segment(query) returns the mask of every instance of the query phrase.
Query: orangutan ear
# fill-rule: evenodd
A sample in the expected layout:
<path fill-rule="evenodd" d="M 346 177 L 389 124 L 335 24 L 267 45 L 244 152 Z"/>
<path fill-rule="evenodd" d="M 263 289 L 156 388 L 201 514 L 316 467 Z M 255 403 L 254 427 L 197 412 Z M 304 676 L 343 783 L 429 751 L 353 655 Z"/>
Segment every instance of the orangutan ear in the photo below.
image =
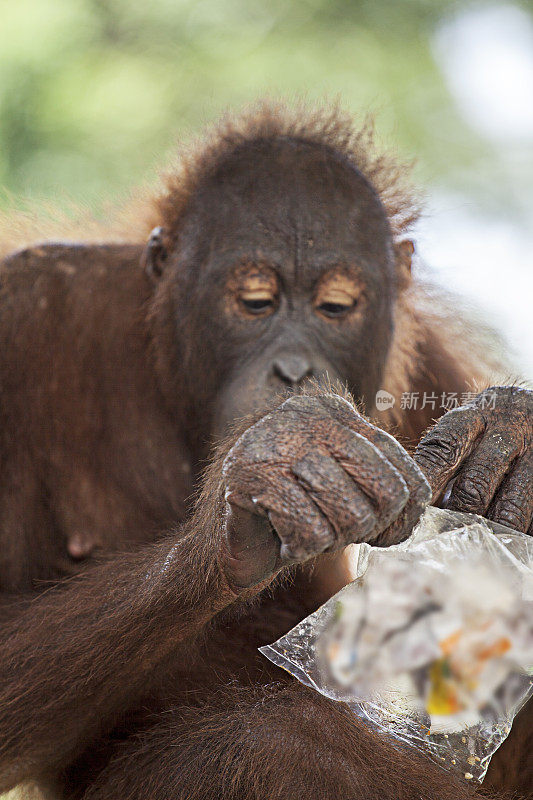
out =
<path fill-rule="evenodd" d="M 156 281 L 163 273 L 164 263 L 167 258 L 167 251 L 164 242 L 164 229 L 161 227 L 157 227 L 152 230 L 142 255 L 141 264 L 145 272 L 151 280 Z"/>
<path fill-rule="evenodd" d="M 405 288 L 411 281 L 412 258 L 415 251 L 415 246 L 413 241 L 409 239 L 404 239 L 394 244 L 397 271 L 400 287 Z"/>

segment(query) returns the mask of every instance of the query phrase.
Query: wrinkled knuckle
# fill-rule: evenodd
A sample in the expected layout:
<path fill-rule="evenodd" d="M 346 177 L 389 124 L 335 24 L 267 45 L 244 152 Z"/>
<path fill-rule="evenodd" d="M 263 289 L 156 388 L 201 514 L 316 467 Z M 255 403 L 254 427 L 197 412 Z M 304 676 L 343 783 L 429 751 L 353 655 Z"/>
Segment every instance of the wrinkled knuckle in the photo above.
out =
<path fill-rule="evenodd" d="M 458 460 L 460 449 L 460 438 L 452 433 L 445 433 L 439 432 L 430 434 L 421 441 L 416 450 L 416 456 L 418 463 L 423 463 L 436 468 L 449 468 L 454 466 Z"/>
<path fill-rule="evenodd" d="M 495 515 L 495 520 L 512 528 L 520 530 L 526 530 L 528 521 L 524 507 L 524 501 L 519 496 L 507 495 L 502 500 Z"/>
<path fill-rule="evenodd" d="M 489 497 L 489 488 L 487 479 L 482 473 L 472 473 L 455 486 L 454 491 L 454 499 L 463 505 L 472 508 L 481 508 Z"/>

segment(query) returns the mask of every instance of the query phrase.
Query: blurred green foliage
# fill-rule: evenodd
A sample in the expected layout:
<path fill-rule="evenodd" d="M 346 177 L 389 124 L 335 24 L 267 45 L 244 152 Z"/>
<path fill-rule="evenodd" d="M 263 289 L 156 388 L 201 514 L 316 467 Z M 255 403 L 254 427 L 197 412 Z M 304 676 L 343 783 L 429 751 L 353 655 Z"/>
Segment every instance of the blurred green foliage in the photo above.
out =
<path fill-rule="evenodd" d="M 377 111 L 378 130 L 408 158 L 417 155 L 424 178 L 454 181 L 483 154 L 484 145 L 467 129 L 454 109 L 430 50 L 430 35 L 440 20 L 466 4 L 455 0 L 294 0 L 288 3 L 276 0 L 151 0 L 0 0 L 0 185 L 6 190 L 0 201 L 6 203 L 9 195 L 35 198 L 52 197 L 60 203 L 70 197 L 95 205 L 150 177 L 179 137 L 189 136 L 227 107 L 235 108 L 264 95 L 315 99 L 340 97 L 343 105 L 356 112 Z"/>

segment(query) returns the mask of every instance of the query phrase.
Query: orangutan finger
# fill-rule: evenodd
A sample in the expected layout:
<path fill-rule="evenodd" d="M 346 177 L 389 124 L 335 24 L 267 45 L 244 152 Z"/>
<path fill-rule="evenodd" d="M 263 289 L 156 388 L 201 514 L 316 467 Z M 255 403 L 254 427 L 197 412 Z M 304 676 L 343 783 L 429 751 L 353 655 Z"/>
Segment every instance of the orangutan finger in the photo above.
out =
<path fill-rule="evenodd" d="M 527 532 L 533 522 L 533 451 L 531 447 L 524 455 L 518 458 L 510 472 L 504 479 L 489 510 L 488 515 L 490 519 L 522 532 Z"/>
<path fill-rule="evenodd" d="M 351 430 L 363 436 L 378 449 L 385 458 L 397 471 L 401 475 L 407 486 L 410 500 L 419 500 L 424 506 L 430 501 L 430 494 L 426 478 L 418 465 L 397 440 L 390 434 L 378 428 L 363 417 L 355 412 L 348 402 L 342 398 L 335 396 L 321 398 L 323 404 L 335 411 L 337 419 L 345 426 Z"/>
<path fill-rule="evenodd" d="M 257 502 L 265 511 L 281 542 L 280 557 L 283 562 L 303 561 L 326 550 L 335 543 L 335 533 L 329 521 L 295 477 L 291 475 L 278 484 L 265 486 L 257 498 Z"/>
<path fill-rule="evenodd" d="M 355 431 L 344 428 L 344 436 L 336 438 L 330 449 L 344 470 L 371 500 L 376 511 L 381 531 L 396 518 L 405 506 L 409 498 L 409 493 L 406 482 L 398 470 L 380 451 L 373 443 Z"/>
<path fill-rule="evenodd" d="M 414 460 L 393 436 L 375 426 L 356 412 L 345 399 L 335 396 L 322 397 L 323 405 L 335 412 L 336 418 L 353 431 L 362 435 L 373 444 L 404 480 L 408 493 L 408 499 L 395 521 L 393 516 L 389 525 L 377 538 L 373 543 L 376 546 L 390 546 L 407 538 L 431 499 L 431 489 L 421 469 Z M 378 469 L 375 476 L 379 478 L 383 471 Z"/>
<path fill-rule="evenodd" d="M 444 507 L 453 510 L 481 515 L 485 515 L 497 489 L 521 448 L 520 437 L 512 432 L 501 432 L 494 430 L 488 430 L 471 455 L 464 461 L 454 482 Z"/>
<path fill-rule="evenodd" d="M 336 535 L 335 547 L 342 547 L 353 542 L 370 541 L 379 530 L 379 522 L 372 504 L 369 499 L 357 484 L 337 462 L 329 456 L 316 451 L 310 451 L 290 468 L 317 506 L 328 520 Z"/>
<path fill-rule="evenodd" d="M 478 411 L 468 407 L 463 407 L 447 412 L 423 437 L 416 448 L 414 458 L 428 480 L 432 490 L 432 497 L 433 503 L 438 499 L 448 483 L 456 475 L 462 464 L 471 452 L 477 439 L 484 430 L 484 422 Z"/>

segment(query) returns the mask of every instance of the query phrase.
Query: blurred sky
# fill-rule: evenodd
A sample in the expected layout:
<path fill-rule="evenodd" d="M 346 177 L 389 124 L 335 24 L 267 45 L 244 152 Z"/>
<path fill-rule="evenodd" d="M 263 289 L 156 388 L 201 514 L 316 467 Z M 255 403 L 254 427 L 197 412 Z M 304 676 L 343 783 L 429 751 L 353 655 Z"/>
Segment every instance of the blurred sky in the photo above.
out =
<path fill-rule="evenodd" d="M 516 353 L 521 373 L 533 380 L 533 8 L 529 2 L 506 3 L 460 0 L 294 0 L 290 3 L 273 0 L 159 0 L 0 0 L 0 188 L 0 205 L 21 197 L 50 199 L 64 206 L 70 199 L 98 210 L 104 201 L 118 199 L 164 164 L 177 139 L 189 136 L 227 107 L 235 108 L 266 94 L 276 97 L 336 98 L 356 114 L 376 113 L 378 134 L 405 159 L 416 159 L 415 176 L 427 193 L 426 211 L 417 229 L 418 253 L 444 286 L 456 290 L 483 309 L 487 320 L 503 329 Z"/>

